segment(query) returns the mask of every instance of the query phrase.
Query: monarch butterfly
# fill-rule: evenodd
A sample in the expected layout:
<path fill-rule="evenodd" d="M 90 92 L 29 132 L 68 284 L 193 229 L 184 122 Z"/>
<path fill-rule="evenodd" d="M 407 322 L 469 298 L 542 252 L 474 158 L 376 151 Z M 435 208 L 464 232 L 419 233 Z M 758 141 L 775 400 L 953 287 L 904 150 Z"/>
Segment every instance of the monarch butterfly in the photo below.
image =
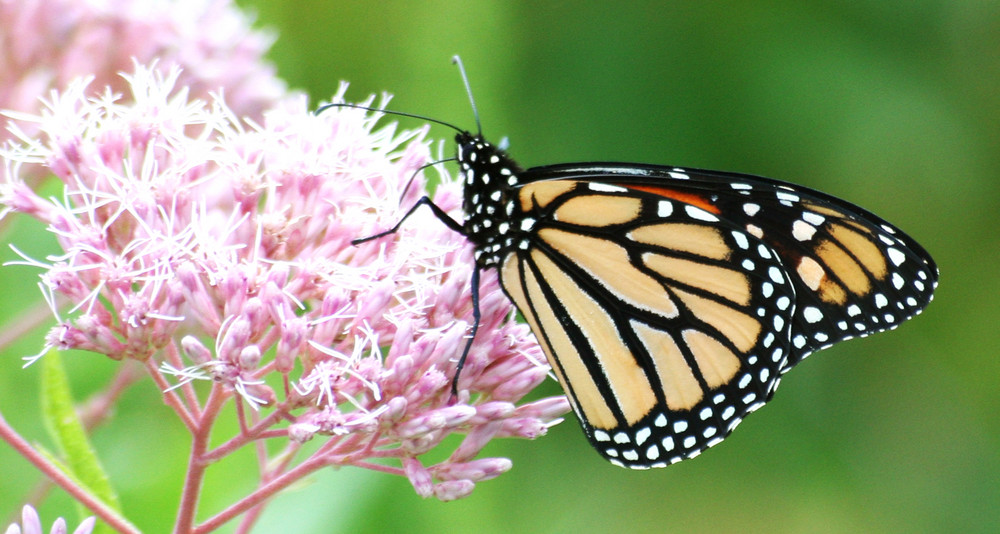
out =
<path fill-rule="evenodd" d="M 677 167 L 621 163 L 560 164 L 523 170 L 501 149 L 475 134 L 429 118 L 456 130 L 457 160 L 464 183 L 464 222 L 454 220 L 426 196 L 420 199 L 391 230 L 353 241 L 357 244 L 391 234 L 421 205 L 427 205 L 444 224 L 466 236 L 476 249 L 472 281 L 475 324 L 458 365 L 459 373 L 478 327 L 478 282 L 482 269 L 497 269 L 503 289 L 531 327 L 593 447 L 612 464 L 637 469 L 665 466 L 693 457 L 724 439 L 749 414 L 771 399 L 782 375 L 811 353 L 841 341 L 896 327 L 925 308 L 937 284 L 938 270 L 927 252 L 910 237 L 874 214 L 845 201 L 805 187 L 750 175 Z M 462 77 L 471 98 L 471 91 L 463 69 Z"/>

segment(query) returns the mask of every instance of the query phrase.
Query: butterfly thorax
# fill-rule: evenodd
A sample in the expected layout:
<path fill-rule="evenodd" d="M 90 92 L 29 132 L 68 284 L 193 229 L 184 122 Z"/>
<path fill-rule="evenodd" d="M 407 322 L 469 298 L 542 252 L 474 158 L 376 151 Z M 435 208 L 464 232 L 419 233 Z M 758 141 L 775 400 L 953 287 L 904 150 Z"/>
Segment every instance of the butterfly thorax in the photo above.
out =
<path fill-rule="evenodd" d="M 482 268 L 497 266 L 506 252 L 516 247 L 522 238 L 524 217 L 516 203 L 515 189 L 518 185 L 518 174 L 523 171 L 504 151 L 478 136 L 463 131 L 456 137 L 458 162 L 464 182 L 464 194 L 463 207 L 466 218 L 463 224 L 466 237 L 476 245 L 475 255 L 477 264 Z"/>

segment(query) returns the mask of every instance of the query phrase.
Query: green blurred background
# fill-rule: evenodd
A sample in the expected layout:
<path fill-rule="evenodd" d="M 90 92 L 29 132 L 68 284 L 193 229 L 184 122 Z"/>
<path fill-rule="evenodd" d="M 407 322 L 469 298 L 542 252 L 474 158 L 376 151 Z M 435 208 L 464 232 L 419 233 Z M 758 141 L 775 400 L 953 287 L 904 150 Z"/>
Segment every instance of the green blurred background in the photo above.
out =
<path fill-rule="evenodd" d="M 390 107 L 475 127 L 469 105 L 451 57 L 458 52 L 464 59 L 488 137 L 511 139 L 511 153 L 527 166 L 567 161 L 622 160 L 733 170 L 797 182 L 856 202 L 903 228 L 934 254 L 943 275 L 937 298 L 923 315 L 894 332 L 846 343 L 813 356 L 786 377 L 775 399 L 722 444 L 696 459 L 657 471 L 634 472 L 612 467 L 591 450 L 572 417 L 539 440 L 498 442 L 487 452 L 512 458 L 515 469 L 457 502 L 422 501 L 404 479 L 349 468 L 313 476 L 310 488 L 284 493 L 263 517 L 258 532 L 559 533 L 632 532 L 996 532 L 1000 523 L 1000 360 L 997 349 L 1000 199 L 1000 2 L 888 1 L 663 3 L 651 2 L 594 3 L 454 0 L 397 2 L 241 1 L 279 35 L 271 56 L 282 77 L 317 100 L 328 99 L 341 79 L 351 81 L 350 100 L 385 90 L 396 95 Z M 186 435 L 146 383 L 130 391 L 115 420 L 94 437 L 130 514 L 151 533 L 172 521 L 186 454 Z M 21 370 L 9 360 L 0 370 L 0 399 L 5 416 L 32 437 L 37 369 Z M 215 510 L 251 487 L 253 463 L 244 458 L 241 476 L 210 480 L 204 510 Z M 117 364 L 68 357 L 81 397 Z M 24 291 L 3 291 L 0 302 L 7 310 L 35 295 L 32 270 L 21 269 Z M 32 481 L 31 469 L 5 449 L 0 454 L 4 472 Z M 0 482 L 0 513 L 15 508 L 21 490 Z M 43 510 L 66 513 L 66 501 L 56 496 Z M 41 255 L 45 241 L 23 247 Z M 439 127 L 434 134 L 449 141 L 453 133 Z M 21 353 L 37 351 L 37 337 Z"/>

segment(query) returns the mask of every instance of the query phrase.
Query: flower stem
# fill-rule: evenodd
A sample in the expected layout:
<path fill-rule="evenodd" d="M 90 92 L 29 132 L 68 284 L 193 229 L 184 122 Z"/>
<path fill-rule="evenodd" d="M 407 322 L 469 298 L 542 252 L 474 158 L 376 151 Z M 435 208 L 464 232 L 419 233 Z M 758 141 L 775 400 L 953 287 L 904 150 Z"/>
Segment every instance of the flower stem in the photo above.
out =
<path fill-rule="evenodd" d="M 65 474 L 60 468 L 50 462 L 13 429 L 0 414 L 0 437 L 57 485 L 86 507 L 112 528 L 121 533 L 139 534 L 139 530 L 122 517 L 115 511 L 91 494 Z"/>
<path fill-rule="evenodd" d="M 200 498 L 200 494 L 207 468 L 212 462 L 206 461 L 205 456 L 209 446 L 211 430 L 218 415 L 224 405 L 232 396 L 225 393 L 221 385 L 215 384 L 212 389 L 204 408 L 192 434 L 192 446 L 179 509 L 174 529 L 174 534 L 186 534 L 194 531 L 194 520 Z"/>

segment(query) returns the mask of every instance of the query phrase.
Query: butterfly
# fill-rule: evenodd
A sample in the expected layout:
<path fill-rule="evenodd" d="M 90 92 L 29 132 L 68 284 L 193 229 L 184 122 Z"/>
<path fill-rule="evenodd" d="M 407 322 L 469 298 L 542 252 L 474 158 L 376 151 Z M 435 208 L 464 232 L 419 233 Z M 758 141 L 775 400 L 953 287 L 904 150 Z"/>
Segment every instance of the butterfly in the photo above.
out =
<path fill-rule="evenodd" d="M 627 163 L 574 163 L 522 169 L 504 150 L 476 134 L 448 125 L 456 130 L 457 160 L 464 183 L 464 221 L 455 220 L 425 196 L 391 230 L 354 241 L 358 243 L 392 234 L 412 212 L 426 204 L 447 226 L 466 236 L 476 250 L 472 280 L 475 325 L 458 367 L 459 373 L 478 326 L 478 284 L 481 270 L 497 269 L 503 290 L 530 326 L 593 447 L 612 464 L 637 469 L 666 466 L 695 456 L 726 438 L 744 418 L 770 400 L 782 376 L 811 353 L 841 341 L 891 329 L 922 311 L 931 300 L 939 278 L 934 261 L 919 244 L 883 219 L 844 200 L 801 186 L 752 175 L 678 167 Z"/>

